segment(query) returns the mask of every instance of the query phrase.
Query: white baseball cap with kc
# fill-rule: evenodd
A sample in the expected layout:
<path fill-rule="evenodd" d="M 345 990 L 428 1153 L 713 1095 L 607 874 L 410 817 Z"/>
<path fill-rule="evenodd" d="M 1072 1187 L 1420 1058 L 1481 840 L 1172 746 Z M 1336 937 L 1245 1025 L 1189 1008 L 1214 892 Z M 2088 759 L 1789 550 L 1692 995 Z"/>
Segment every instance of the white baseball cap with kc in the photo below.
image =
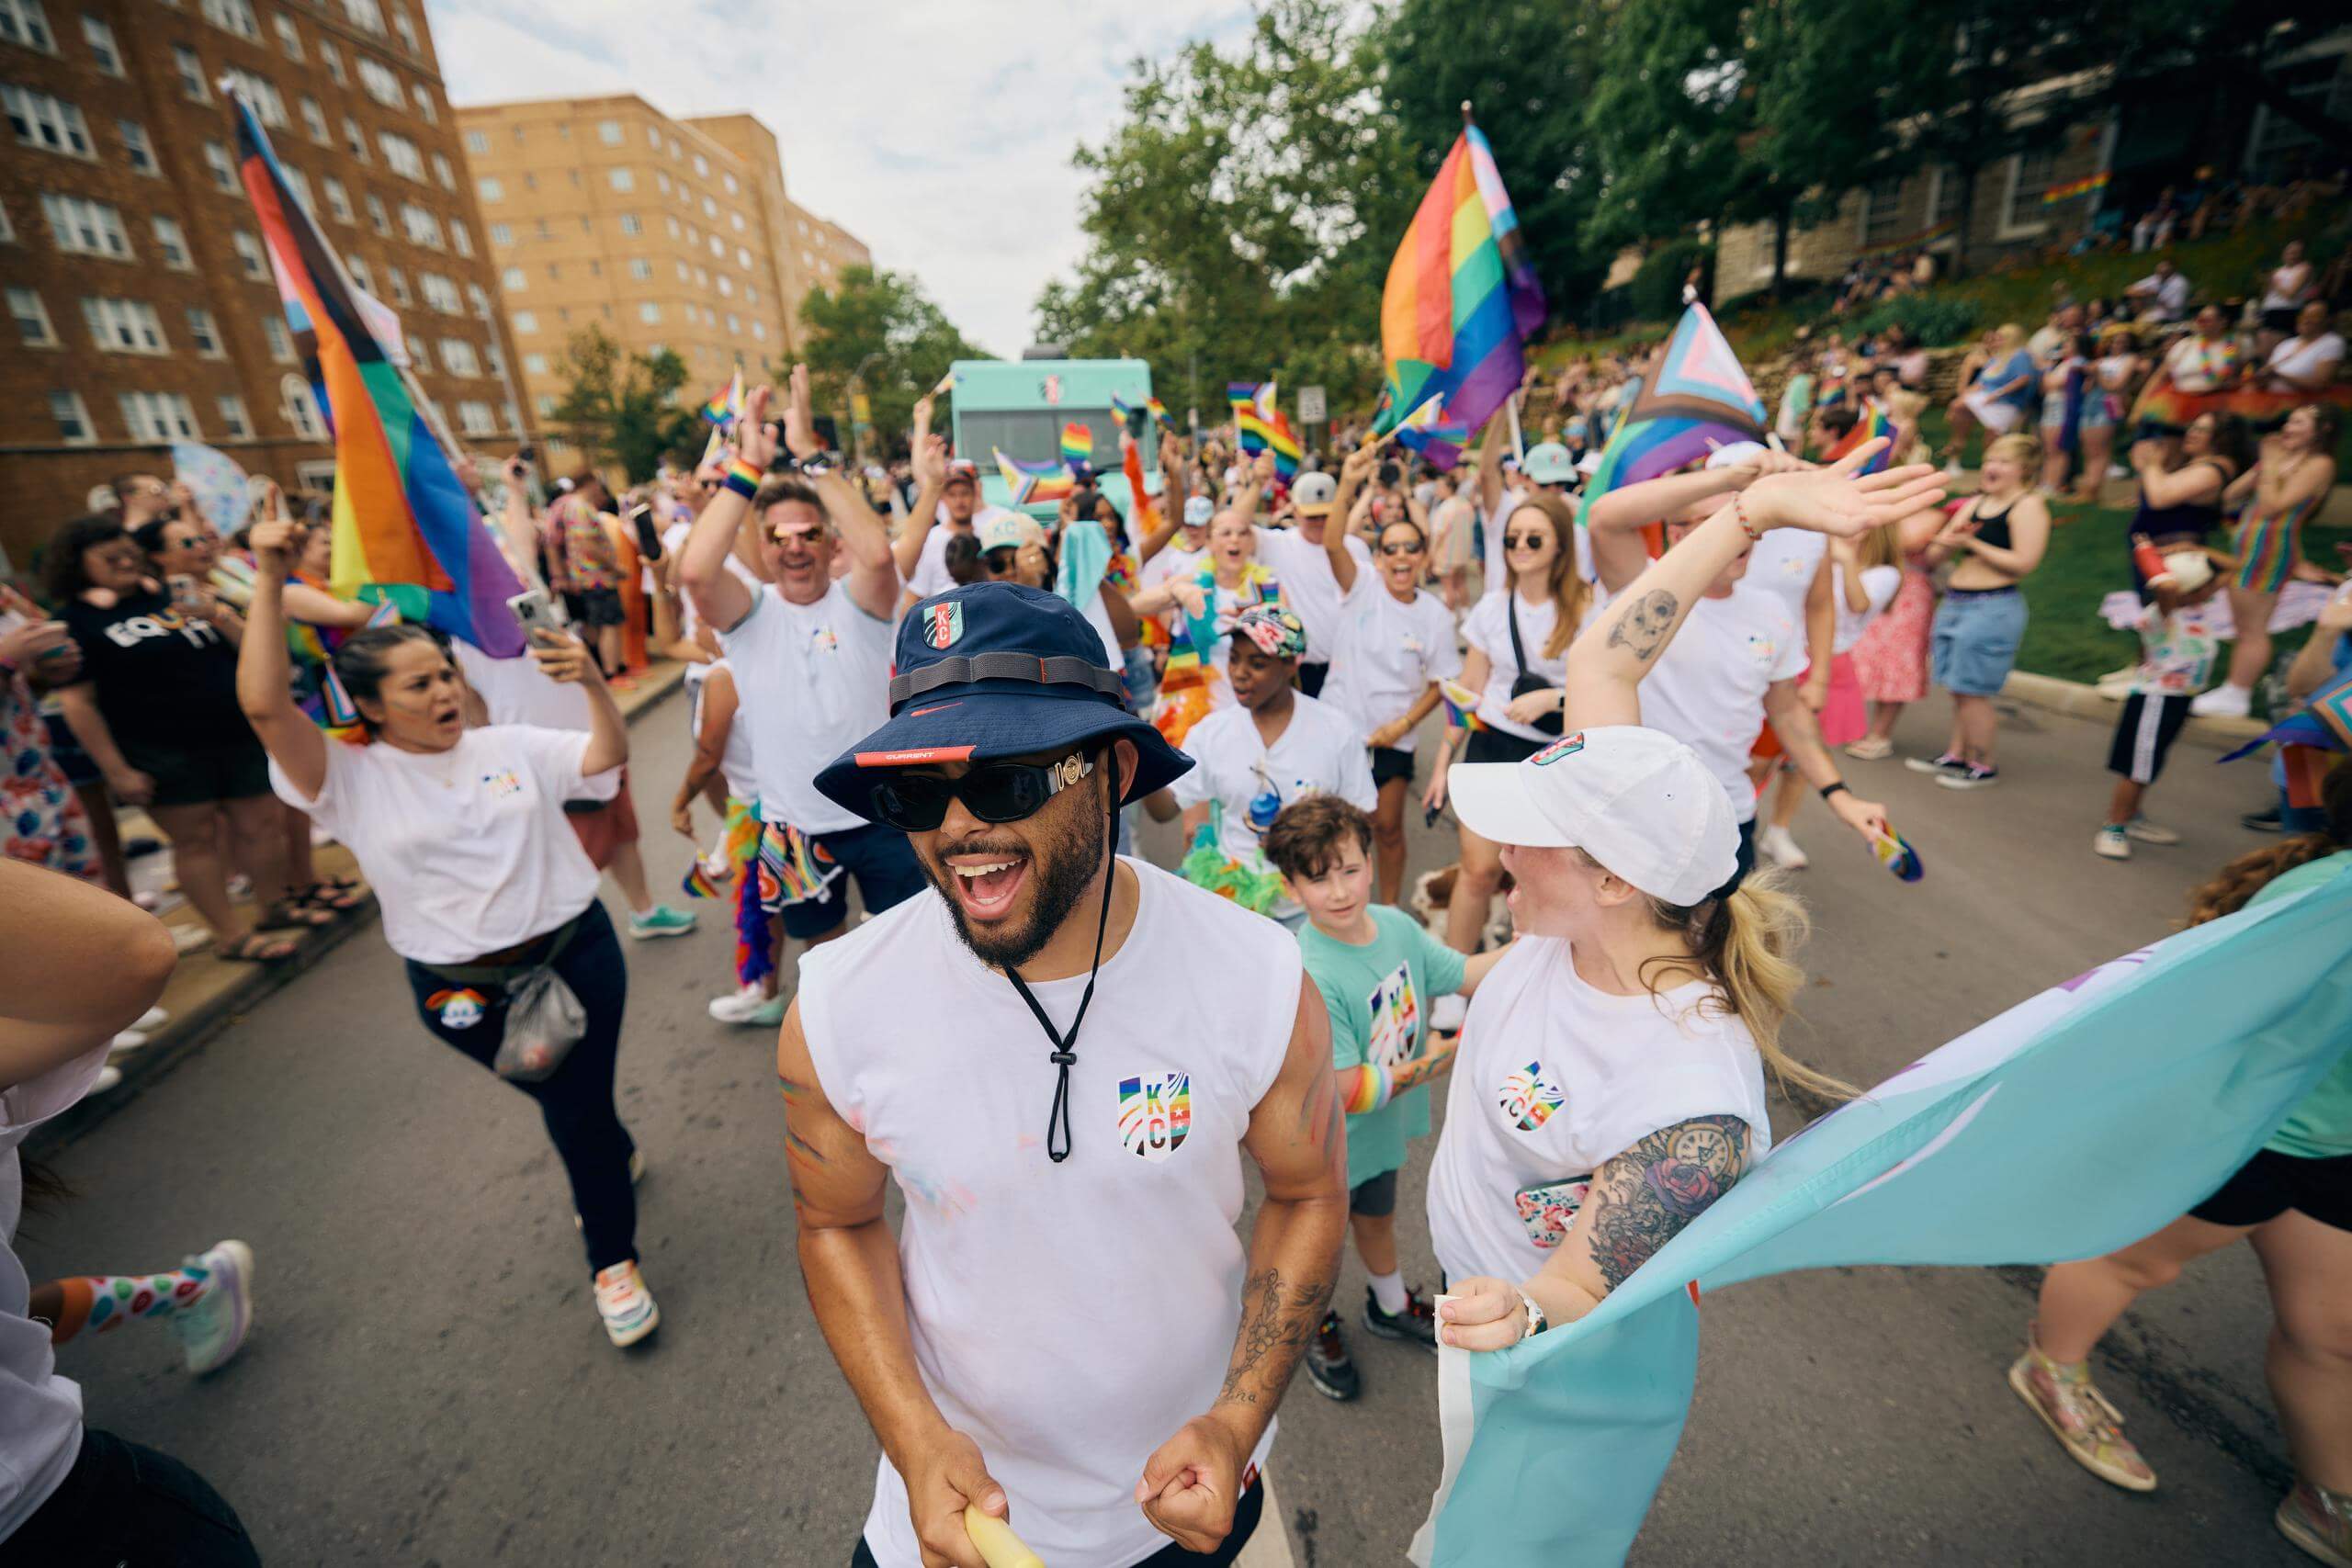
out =
<path fill-rule="evenodd" d="M 1448 794 L 1464 826 L 1498 844 L 1532 847 L 1577 847 L 1632 886 L 1679 908 L 1693 908 L 1731 880 L 1737 864 L 1739 832 L 1722 785 L 1687 745 L 1659 731 L 1636 726 L 1612 726 L 1569 733 L 1519 763 L 1458 763 L 1448 771 Z"/>

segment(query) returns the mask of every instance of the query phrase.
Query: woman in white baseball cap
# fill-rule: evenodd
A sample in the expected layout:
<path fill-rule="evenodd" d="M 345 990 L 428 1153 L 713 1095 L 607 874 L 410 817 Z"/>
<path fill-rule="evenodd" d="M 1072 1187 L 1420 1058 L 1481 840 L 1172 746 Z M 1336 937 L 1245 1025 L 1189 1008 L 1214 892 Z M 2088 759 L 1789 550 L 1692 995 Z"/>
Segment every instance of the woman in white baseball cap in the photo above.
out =
<path fill-rule="evenodd" d="M 1569 650 L 1565 710 L 1576 729 L 1520 763 L 1461 764 L 1451 772 L 1452 801 L 1465 827 L 1502 845 L 1519 942 L 1479 987 L 1462 1034 L 1443 1133 L 1430 1171 L 1428 1204 L 1433 1247 L 1455 1298 L 1441 1310 L 1443 1342 L 1489 1350 L 1587 1312 L 1737 1179 L 1770 1144 L 1763 1071 L 1819 1100 L 1849 1098 L 1850 1089 L 1788 1056 L 1778 1036 L 1804 979 L 1791 954 L 1805 926 L 1801 908 L 1765 877 L 1742 877 L 1739 832 L 1722 784 L 1687 744 L 1640 725 L 1638 683 L 1711 582 L 1770 528 L 1792 526 L 1849 536 L 1923 505 L 1937 480 L 1926 467 L 1858 479 L 1843 467 L 1767 475 L 1671 547 L 1595 618 Z"/>

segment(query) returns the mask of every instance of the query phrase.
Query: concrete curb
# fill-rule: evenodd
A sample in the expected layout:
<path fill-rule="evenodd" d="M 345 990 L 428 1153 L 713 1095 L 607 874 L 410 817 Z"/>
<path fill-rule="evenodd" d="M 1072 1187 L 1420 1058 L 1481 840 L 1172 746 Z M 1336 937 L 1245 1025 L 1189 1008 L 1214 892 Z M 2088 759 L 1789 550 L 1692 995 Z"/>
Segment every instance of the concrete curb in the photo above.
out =
<path fill-rule="evenodd" d="M 88 1096 L 34 1132 L 24 1145 L 32 1155 L 68 1145 L 139 1096 L 266 998 L 315 967 L 330 953 L 375 922 L 379 908 L 371 890 L 364 902 L 334 923 L 300 935 L 297 953 L 279 964 L 232 964 L 201 952 L 183 957 L 179 969 L 205 964 L 233 974 L 225 982 L 188 987 L 176 983 L 164 998 L 173 1014 L 141 1047 L 115 1062 L 123 1073 L 123 1082 L 103 1095 Z M 684 664 L 663 660 L 650 666 L 634 690 L 615 694 L 630 725 L 683 686 Z M 175 998 L 174 991 L 194 992 L 193 1002 Z M 348 864 L 348 854 L 338 847 L 331 852 Z"/>
<path fill-rule="evenodd" d="M 2092 685 L 2013 670 L 2005 682 L 2002 697 L 2018 704 L 2111 725 L 2121 709 L 2120 699 L 2109 699 Z M 2232 750 L 2266 732 L 2271 724 L 2252 718 L 2191 717 L 2185 723 L 2179 739 L 2218 751 Z"/>

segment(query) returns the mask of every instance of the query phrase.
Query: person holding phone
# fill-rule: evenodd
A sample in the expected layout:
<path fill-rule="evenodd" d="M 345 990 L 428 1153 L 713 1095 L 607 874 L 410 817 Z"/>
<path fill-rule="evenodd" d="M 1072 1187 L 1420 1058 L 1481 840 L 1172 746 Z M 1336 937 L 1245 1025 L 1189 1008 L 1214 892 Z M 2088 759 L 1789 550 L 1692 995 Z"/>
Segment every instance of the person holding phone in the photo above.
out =
<path fill-rule="evenodd" d="M 533 634 L 532 656 L 549 679 L 584 690 L 591 715 L 586 731 L 517 725 L 465 726 L 465 685 L 449 654 L 427 628 L 405 625 L 363 629 L 334 649 L 334 671 L 362 718 L 366 745 L 331 744 L 289 695 L 284 599 L 296 525 L 276 518 L 253 528 L 256 574 L 249 629 L 235 667 L 235 696 L 268 753 L 268 779 L 281 798 L 309 813 L 351 849 L 378 894 L 387 942 L 402 957 L 421 1020 L 435 1037 L 488 1068 L 499 1059 L 515 992 L 548 971 L 576 998 L 582 1018 L 579 1035 L 544 1077 L 508 1080 L 537 1101 L 570 1180 L 602 1325 L 615 1346 L 636 1344 L 659 1326 L 659 1311 L 639 1270 L 633 1184 L 643 1164 L 614 1105 L 614 1083 L 628 986 L 622 948 L 597 897 L 598 875 L 562 810 L 589 777 L 616 771 L 628 758 L 628 730 L 609 691 L 578 639 L 542 626 Z"/>

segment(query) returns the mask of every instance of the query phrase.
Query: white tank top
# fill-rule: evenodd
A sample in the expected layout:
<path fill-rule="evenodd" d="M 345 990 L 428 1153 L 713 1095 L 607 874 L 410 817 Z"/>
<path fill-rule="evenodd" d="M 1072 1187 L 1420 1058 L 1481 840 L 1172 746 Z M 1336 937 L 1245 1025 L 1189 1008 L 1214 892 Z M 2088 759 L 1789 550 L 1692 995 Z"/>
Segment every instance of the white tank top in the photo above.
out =
<path fill-rule="evenodd" d="M 1238 1330 L 1247 1256 L 1236 1225 L 1245 1200 L 1240 1145 L 1251 1111 L 1280 1075 L 1303 976 L 1297 944 L 1277 925 L 1148 864 L 1127 859 L 1140 889 L 1130 935 L 1102 965 L 1070 1068 L 1071 1154 L 1057 1166 L 1045 1150 L 1057 1077 L 1046 1036 L 1012 986 L 962 945 L 942 897 L 931 889 L 802 957 L 797 1007 L 820 1085 L 831 1104 L 890 1170 L 906 1201 L 899 1242 L 916 1365 L 947 1423 L 973 1438 L 1007 1492 L 1020 1534 L 1046 1561 L 1123 1568 L 1167 1546 L 1133 1499 L 1146 1461 L 1159 1446 L 1216 1399 Z M 919 1568 L 904 1483 L 884 1456 L 864 1538 L 882 1568 Z M 1083 975 L 1031 987 L 1046 1016 L 1066 1030 L 1087 982 Z M 1091 925 L 1091 903 L 1070 916 Z"/>

